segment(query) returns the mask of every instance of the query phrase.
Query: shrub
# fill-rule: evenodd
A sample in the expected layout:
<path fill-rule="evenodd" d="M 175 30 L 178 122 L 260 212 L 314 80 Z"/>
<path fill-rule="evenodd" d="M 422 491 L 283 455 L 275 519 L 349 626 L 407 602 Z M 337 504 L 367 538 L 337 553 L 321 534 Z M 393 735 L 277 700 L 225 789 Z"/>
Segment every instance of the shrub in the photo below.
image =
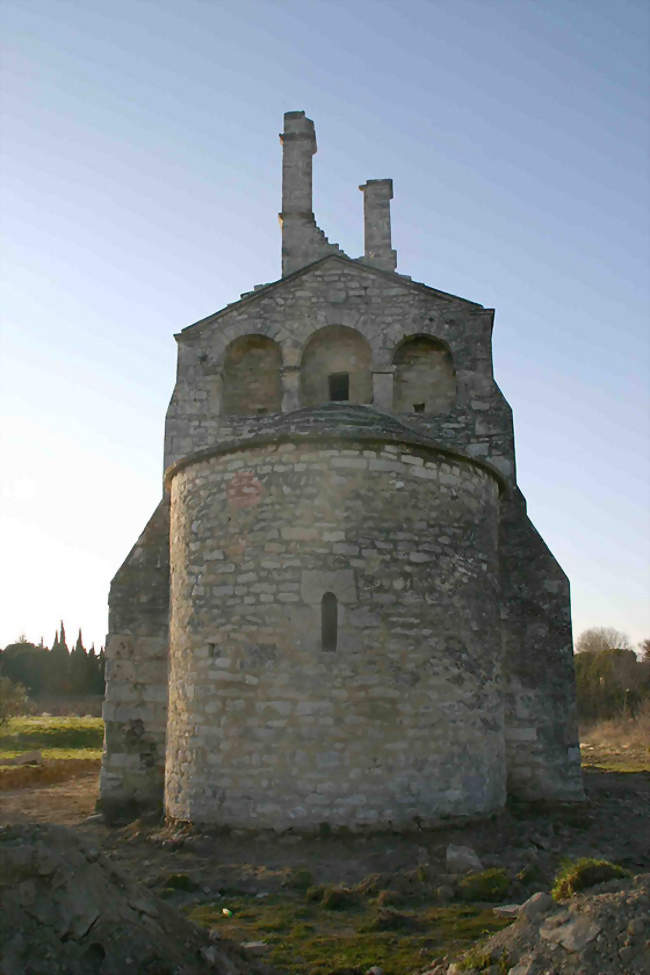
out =
<path fill-rule="evenodd" d="M 533 862 L 523 866 L 521 870 L 515 875 L 515 879 L 520 883 L 526 885 L 540 881 L 542 877 L 542 872 L 538 863 Z"/>
<path fill-rule="evenodd" d="M 21 683 L 16 683 L 7 677 L 0 677 L 0 726 L 4 725 L 12 717 L 25 714 L 31 712 L 31 705 L 25 688 Z"/>
<path fill-rule="evenodd" d="M 308 901 L 315 902 L 319 902 L 322 900 L 325 890 L 325 888 L 321 885 L 315 885 L 307 888 L 305 892 L 305 896 Z"/>
<path fill-rule="evenodd" d="M 188 875 L 180 873 L 170 874 L 165 883 L 165 886 L 174 890 L 189 891 L 193 891 L 197 889 L 197 885 Z"/>
<path fill-rule="evenodd" d="M 364 924 L 361 929 L 366 932 L 393 931 L 413 930 L 419 928 L 420 924 L 417 917 L 399 912 L 388 908 L 380 908 L 374 918 Z"/>
<path fill-rule="evenodd" d="M 307 891 L 313 884 L 313 876 L 309 870 L 305 868 L 295 868 L 290 870 L 284 882 L 284 886 L 294 890 Z"/>
<path fill-rule="evenodd" d="M 361 880 L 354 888 L 357 893 L 362 896 L 368 896 L 373 897 L 379 894 L 383 886 L 383 879 L 381 874 L 376 873 L 368 875 Z"/>
<path fill-rule="evenodd" d="M 507 895 L 510 885 L 509 876 L 503 868 L 492 868 L 482 871 L 469 874 L 461 879 L 458 884 L 457 895 L 462 901 L 498 901 Z"/>
<path fill-rule="evenodd" d="M 321 902 L 322 907 L 329 910 L 344 910 L 354 905 L 356 899 L 353 890 L 340 886 L 338 887 L 332 887 L 324 889 Z"/>
<path fill-rule="evenodd" d="M 403 903 L 404 899 L 403 895 L 399 891 L 388 888 L 380 891 L 377 898 L 377 904 L 379 907 L 392 906 L 397 906 Z"/>
<path fill-rule="evenodd" d="M 600 860 L 593 858 L 581 858 L 577 860 L 564 863 L 556 875 L 554 885 L 551 892 L 554 899 L 558 900 L 569 897 L 573 894 L 582 890 L 611 879 L 629 877 L 629 872 L 617 865 L 605 860 Z"/>
<path fill-rule="evenodd" d="M 479 945 L 472 948 L 466 953 L 457 965 L 458 969 L 462 972 L 469 971 L 488 971 L 505 975 L 512 968 L 507 953 L 493 952 Z"/>

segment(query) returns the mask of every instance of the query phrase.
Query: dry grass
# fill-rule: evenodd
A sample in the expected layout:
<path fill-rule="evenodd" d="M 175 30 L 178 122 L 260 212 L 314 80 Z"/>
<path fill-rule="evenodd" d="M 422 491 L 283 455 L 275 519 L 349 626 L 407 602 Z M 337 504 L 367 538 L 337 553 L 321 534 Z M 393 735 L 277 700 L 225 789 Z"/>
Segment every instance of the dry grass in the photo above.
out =
<path fill-rule="evenodd" d="M 616 771 L 650 771 L 650 700 L 645 700 L 634 718 L 627 716 L 600 722 L 581 729 L 581 745 L 583 765 L 591 766 Z"/>
<path fill-rule="evenodd" d="M 43 765 L 15 766 L 0 766 L 0 791 L 11 790 L 49 785 L 78 777 L 87 773 L 100 771 L 100 758 L 91 759 L 59 759 L 47 762 Z"/>
<path fill-rule="evenodd" d="M 103 731 L 101 718 L 86 716 L 60 716 L 43 715 L 12 718 L 0 731 L 0 791 L 17 789 L 60 782 L 99 769 Z M 23 766 L 14 764 L 15 759 L 28 752 L 38 752 L 43 763 Z"/>

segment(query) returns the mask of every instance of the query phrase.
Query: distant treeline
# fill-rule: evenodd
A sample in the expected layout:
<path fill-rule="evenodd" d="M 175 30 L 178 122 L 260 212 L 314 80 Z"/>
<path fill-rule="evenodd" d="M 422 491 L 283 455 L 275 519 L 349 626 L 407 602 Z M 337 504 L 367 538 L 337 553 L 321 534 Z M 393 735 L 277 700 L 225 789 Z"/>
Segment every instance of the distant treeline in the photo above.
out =
<path fill-rule="evenodd" d="M 650 700 L 650 641 L 645 641 L 645 653 L 640 661 L 632 649 L 611 648 L 578 652 L 574 657 L 578 713 L 579 719 L 584 722 L 600 721 L 625 716 L 634 719 L 646 701 Z"/>
<path fill-rule="evenodd" d="M 51 649 L 47 647 L 42 642 L 38 645 L 29 642 L 24 637 L 0 650 L 0 675 L 24 686 L 31 697 L 46 695 L 77 695 L 104 694 L 105 657 L 103 648 L 97 653 L 93 645 L 89 650 L 84 647 L 81 630 L 72 649 L 68 648 L 63 621 L 56 633 Z"/>

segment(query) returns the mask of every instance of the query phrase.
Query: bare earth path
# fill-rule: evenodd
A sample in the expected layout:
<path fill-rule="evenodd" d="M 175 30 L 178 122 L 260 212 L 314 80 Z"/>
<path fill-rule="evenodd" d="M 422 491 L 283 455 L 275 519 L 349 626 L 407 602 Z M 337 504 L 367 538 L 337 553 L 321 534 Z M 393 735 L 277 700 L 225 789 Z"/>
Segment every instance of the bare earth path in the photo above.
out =
<path fill-rule="evenodd" d="M 0 826 L 12 823 L 52 823 L 68 826 L 75 826 L 94 813 L 97 795 L 98 779 L 98 772 L 93 772 L 47 785 L 17 789 L 0 792 Z"/>
<path fill-rule="evenodd" d="M 173 859 L 179 868 L 196 870 L 197 880 L 214 865 L 214 855 L 234 873 L 249 872 L 252 863 L 259 867 L 307 865 L 326 882 L 352 882 L 371 872 L 399 869 L 419 862 L 440 860 L 448 842 L 474 845 L 488 865 L 502 865 L 516 874 L 523 863 L 534 861 L 542 874 L 551 877 L 562 857 L 593 855 L 603 856 L 637 871 L 650 869 L 650 772 L 624 773 L 585 770 L 586 803 L 564 810 L 514 808 L 489 821 L 400 835 L 392 833 L 312 840 L 294 835 L 256 837 L 221 832 L 218 838 L 195 832 L 192 837 L 150 821 L 112 829 L 94 816 L 98 789 L 98 771 L 86 771 L 62 781 L 0 791 L 0 824 L 48 823 L 74 827 L 112 851 L 113 857 L 139 872 L 141 863 L 161 869 Z"/>

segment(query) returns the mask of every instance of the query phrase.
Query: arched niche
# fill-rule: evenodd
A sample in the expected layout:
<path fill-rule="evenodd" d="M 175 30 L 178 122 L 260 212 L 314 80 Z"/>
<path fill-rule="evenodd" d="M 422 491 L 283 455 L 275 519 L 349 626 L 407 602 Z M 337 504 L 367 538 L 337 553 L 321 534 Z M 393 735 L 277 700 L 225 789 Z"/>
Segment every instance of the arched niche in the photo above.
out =
<path fill-rule="evenodd" d="M 280 412 L 282 400 L 281 371 L 282 358 L 280 348 L 276 342 L 260 334 L 247 334 L 236 339 L 226 348 L 223 364 L 223 388 L 222 413 L 233 415 L 251 415 Z"/>
<path fill-rule="evenodd" d="M 449 412 L 454 406 L 456 398 L 456 377 L 450 352 L 443 343 L 428 336 L 419 335 L 407 339 L 398 346 L 394 356 L 395 373 L 394 377 L 393 410 L 398 413 L 440 414 Z"/>
<path fill-rule="evenodd" d="M 329 402 L 370 403 L 372 398 L 371 351 L 367 341 L 357 330 L 344 326 L 327 326 L 314 334 L 306 345 L 302 358 L 300 381 L 301 402 L 303 406 L 314 406 Z"/>

